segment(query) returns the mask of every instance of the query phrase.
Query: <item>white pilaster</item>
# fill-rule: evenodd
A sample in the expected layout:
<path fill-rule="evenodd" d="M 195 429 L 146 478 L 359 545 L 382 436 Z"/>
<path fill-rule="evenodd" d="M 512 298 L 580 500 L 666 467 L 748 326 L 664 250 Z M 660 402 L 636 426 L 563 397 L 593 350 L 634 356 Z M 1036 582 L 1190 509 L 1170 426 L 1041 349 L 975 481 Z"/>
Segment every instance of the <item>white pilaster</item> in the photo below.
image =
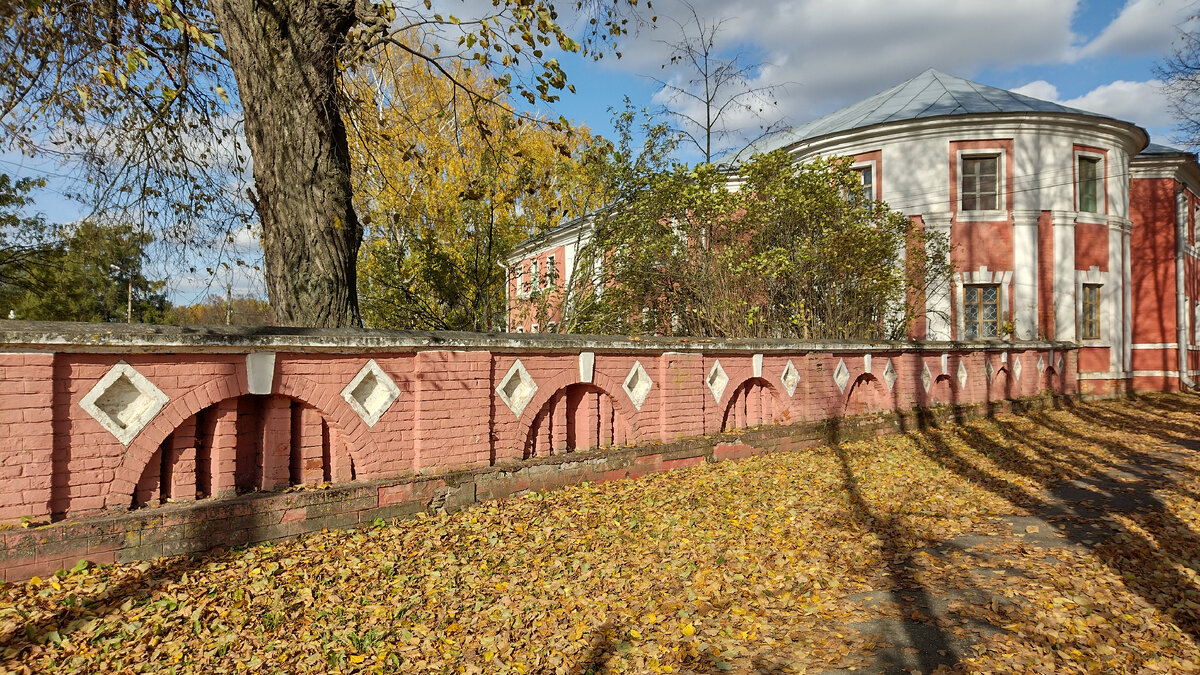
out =
<path fill-rule="evenodd" d="M 1016 339 L 1031 340 L 1037 338 L 1038 295 L 1037 280 L 1038 254 L 1038 223 L 1039 211 L 1014 211 L 1013 216 L 1013 317 Z"/>

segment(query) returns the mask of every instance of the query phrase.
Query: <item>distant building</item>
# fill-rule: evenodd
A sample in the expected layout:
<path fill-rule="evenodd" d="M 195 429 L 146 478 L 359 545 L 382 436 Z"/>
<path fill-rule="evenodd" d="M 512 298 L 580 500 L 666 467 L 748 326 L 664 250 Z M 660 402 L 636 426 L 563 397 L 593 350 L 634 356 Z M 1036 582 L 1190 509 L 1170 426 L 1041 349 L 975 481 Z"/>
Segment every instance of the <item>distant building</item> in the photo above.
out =
<path fill-rule="evenodd" d="M 1194 154 L 1150 144 L 1147 132 L 1136 124 L 1068 107 L 929 70 L 894 87 L 749 148 L 741 156 L 783 148 L 799 162 L 822 156 L 850 156 L 868 192 L 930 231 L 948 233 L 952 245 L 953 287 L 949 296 L 930 297 L 925 318 L 914 327 L 913 338 L 929 340 L 1048 339 L 1080 344 L 1080 388 L 1097 394 L 1125 389 L 1170 389 L 1190 385 L 1200 366 L 1200 272 L 1194 218 L 1200 194 L 1200 167 Z M 591 238 L 591 221 L 579 218 L 520 245 L 510 260 L 510 329 L 529 331 L 541 328 L 519 318 L 528 314 L 522 294 L 550 264 L 563 279 L 571 274 L 576 251 Z M 736 175 L 737 157 L 726 164 Z"/>

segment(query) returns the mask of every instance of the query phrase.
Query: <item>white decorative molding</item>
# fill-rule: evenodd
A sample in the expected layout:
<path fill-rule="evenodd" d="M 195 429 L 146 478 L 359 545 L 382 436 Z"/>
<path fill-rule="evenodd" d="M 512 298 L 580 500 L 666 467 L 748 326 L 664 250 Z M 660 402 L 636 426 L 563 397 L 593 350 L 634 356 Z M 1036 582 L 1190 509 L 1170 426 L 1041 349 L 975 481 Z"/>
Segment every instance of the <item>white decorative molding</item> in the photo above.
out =
<path fill-rule="evenodd" d="M 520 417 L 526 407 L 538 390 L 539 387 L 518 358 L 510 368 L 495 390 L 501 399 L 515 416 Z"/>
<path fill-rule="evenodd" d="M 872 372 L 872 354 L 865 354 L 863 358 L 864 362 L 864 372 L 868 374 Z"/>
<path fill-rule="evenodd" d="M 833 375 L 835 383 L 843 394 L 849 381 L 850 374 L 843 359 L 840 358 Z"/>
<path fill-rule="evenodd" d="M 968 372 L 964 362 L 960 361 L 957 375 L 960 386 L 960 388 L 965 388 L 967 382 L 968 376 Z"/>
<path fill-rule="evenodd" d="M 653 386 L 653 384 L 648 374 L 639 361 L 636 361 L 626 378 L 623 384 L 623 388 L 636 409 L 640 410 L 646 398 Z"/>
<path fill-rule="evenodd" d="M 714 396 L 714 400 L 719 402 L 728 383 L 729 379 L 719 361 L 715 361 L 706 378 L 706 383 Z"/>
<path fill-rule="evenodd" d="M 268 395 L 272 393 L 276 356 L 275 352 L 254 352 L 246 355 L 246 365 L 248 392 L 255 395 Z"/>
<path fill-rule="evenodd" d="M 1019 381 L 1021 377 L 1022 371 L 1022 365 L 1019 355 L 1014 357 L 1012 367 L 1015 380 Z"/>
<path fill-rule="evenodd" d="M 389 376 L 382 369 L 374 359 L 370 359 L 358 372 L 341 392 L 342 397 L 369 427 L 373 427 L 390 408 L 400 394 L 400 390 Z"/>
<path fill-rule="evenodd" d="M 927 363 L 923 363 L 921 378 L 921 381 L 925 392 L 929 393 L 933 381 L 933 377 Z"/>
<path fill-rule="evenodd" d="M 581 352 L 579 356 L 579 364 L 580 382 L 585 383 L 592 383 L 594 378 L 594 370 L 595 356 L 594 352 Z"/>
<path fill-rule="evenodd" d="M 940 358 L 941 370 L 941 374 L 948 374 L 948 353 L 943 353 Z"/>
<path fill-rule="evenodd" d="M 895 370 L 891 359 L 889 358 L 885 366 L 883 374 L 883 378 L 889 390 L 893 388 L 897 378 L 897 374 Z"/>
<path fill-rule="evenodd" d="M 1038 374 L 1046 372 L 1046 365 L 1043 357 L 1040 354 L 1037 362 Z"/>
<path fill-rule="evenodd" d="M 984 367 L 985 379 L 988 384 L 992 383 L 995 372 L 992 362 L 990 357 L 985 356 L 985 365 Z"/>
<path fill-rule="evenodd" d="M 753 377 L 758 378 L 762 378 L 763 366 L 763 354 L 759 353 L 752 356 L 752 369 Z"/>
<path fill-rule="evenodd" d="M 161 390 L 126 362 L 122 361 L 112 367 L 92 388 L 80 402 L 81 407 L 124 445 L 128 446 L 140 432 L 162 409 L 170 398 Z"/>
<path fill-rule="evenodd" d="M 799 374 L 790 358 L 787 362 L 781 375 L 780 380 L 788 394 L 791 398 L 793 396 L 800 380 Z"/>

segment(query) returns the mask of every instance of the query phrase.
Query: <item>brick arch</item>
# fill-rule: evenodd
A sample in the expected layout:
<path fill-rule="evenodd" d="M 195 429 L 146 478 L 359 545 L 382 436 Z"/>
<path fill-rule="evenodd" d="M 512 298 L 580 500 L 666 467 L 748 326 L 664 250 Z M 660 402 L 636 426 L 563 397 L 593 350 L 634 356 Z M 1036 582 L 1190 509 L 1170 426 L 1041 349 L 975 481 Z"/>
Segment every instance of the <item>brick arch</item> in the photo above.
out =
<path fill-rule="evenodd" d="M 720 412 L 720 431 L 730 430 L 729 421 L 730 415 L 734 413 L 733 408 L 741 396 L 754 387 L 760 387 L 766 390 L 769 395 L 773 408 L 777 410 L 786 407 L 785 399 L 778 386 L 765 377 L 757 377 L 751 376 L 740 381 L 734 386 L 727 385 L 722 394 L 721 400 L 717 402 L 717 408 Z M 752 426 L 763 423 L 770 423 L 770 418 L 764 421 L 760 420 L 756 423 L 749 423 L 742 426 Z"/>
<path fill-rule="evenodd" d="M 1011 398 L 1015 381 L 1007 364 L 1004 364 L 994 372 L 989 387 L 990 391 L 994 391 L 1000 394 L 1004 398 Z"/>
<path fill-rule="evenodd" d="M 926 396 L 928 404 L 936 404 L 940 403 L 949 404 L 954 403 L 958 388 L 956 379 L 947 373 L 942 373 L 935 376 L 933 380 L 929 391 Z"/>
<path fill-rule="evenodd" d="M 556 390 L 531 420 L 523 444 L 522 455 L 525 459 L 562 450 L 586 449 L 626 443 L 635 438 L 631 418 L 622 412 L 619 402 L 610 391 L 591 383 L 576 382 Z"/>
<path fill-rule="evenodd" d="M 190 417 L 225 400 L 250 394 L 244 378 L 235 375 L 216 378 L 174 397 L 141 432 L 128 447 L 110 485 L 104 502 L 107 508 L 126 506 L 148 464 L 165 439 Z M 360 473 L 366 474 L 375 467 L 379 455 L 365 425 L 353 410 L 340 397 L 327 394 L 312 395 L 323 390 L 318 384 L 301 376 L 280 374 L 271 393 L 288 397 L 313 407 L 330 423 L 336 425 L 345 438 L 348 451 Z"/>
<path fill-rule="evenodd" d="M 594 371 L 591 383 L 585 383 L 572 376 L 571 371 L 567 371 L 548 381 L 545 386 L 540 386 L 537 392 L 527 405 L 518 421 L 516 436 L 510 442 L 521 445 L 533 431 L 534 421 L 543 411 L 551 400 L 564 393 L 568 387 L 578 384 L 589 384 L 611 399 L 614 409 L 625 421 L 629 438 L 633 441 L 642 441 L 642 436 L 637 420 L 639 412 L 629 399 L 620 383 L 609 375 Z M 656 382 L 655 387 L 662 386 Z"/>
<path fill-rule="evenodd" d="M 879 379 L 871 373 L 867 372 L 857 376 L 847 389 L 843 402 L 844 415 L 854 415 L 876 412 L 888 409 L 887 393 Z"/>

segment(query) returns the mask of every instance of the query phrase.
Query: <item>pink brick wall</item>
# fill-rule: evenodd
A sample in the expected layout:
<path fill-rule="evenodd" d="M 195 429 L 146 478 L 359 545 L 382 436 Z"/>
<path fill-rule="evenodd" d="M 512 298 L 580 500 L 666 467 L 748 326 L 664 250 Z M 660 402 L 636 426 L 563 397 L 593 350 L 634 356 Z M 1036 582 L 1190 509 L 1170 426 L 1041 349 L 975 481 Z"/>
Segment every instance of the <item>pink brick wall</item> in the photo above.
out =
<path fill-rule="evenodd" d="M 446 336 L 427 344 L 405 335 L 359 333 L 335 341 L 287 335 L 266 346 L 248 339 L 243 345 L 140 336 L 137 345 L 119 337 L 83 348 L 29 339 L 0 357 L 0 522 L 13 523 L 24 517 L 53 520 L 179 501 L 220 499 L 243 491 L 274 490 L 291 485 L 385 479 L 516 464 L 577 449 L 676 440 L 750 427 L 816 422 L 832 417 L 949 404 L 969 405 L 1055 393 L 1077 393 L 1077 352 L 1042 343 L 967 348 L 947 344 L 827 346 L 756 343 L 705 344 L 599 338 Z M 118 362 L 128 363 L 166 396 L 166 404 L 126 446 L 83 408 L 83 399 Z M 399 396 L 376 420 L 365 419 L 341 394 L 371 359 L 394 384 Z M 525 408 L 514 413 L 496 391 L 518 359 L 537 387 Z M 251 394 L 247 352 L 275 352 L 269 393 Z M 640 363 L 651 385 L 639 407 L 622 388 L 635 364 Z M 718 362 L 727 380 L 718 398 L 707 382 Z M 799 377 L 795 391 L 789 396 L 781 377 L 789 361 Z M 834 379 L 840 361 L 847 369 L 844 389 Z M 581 365 L 581 353 L 592 356 L 590 374 Z M 928 392 L 921 378 L 927 367 L 931 378 Z M 960 363 L 968 371 L 965 384 L 959 382 Z"/>

